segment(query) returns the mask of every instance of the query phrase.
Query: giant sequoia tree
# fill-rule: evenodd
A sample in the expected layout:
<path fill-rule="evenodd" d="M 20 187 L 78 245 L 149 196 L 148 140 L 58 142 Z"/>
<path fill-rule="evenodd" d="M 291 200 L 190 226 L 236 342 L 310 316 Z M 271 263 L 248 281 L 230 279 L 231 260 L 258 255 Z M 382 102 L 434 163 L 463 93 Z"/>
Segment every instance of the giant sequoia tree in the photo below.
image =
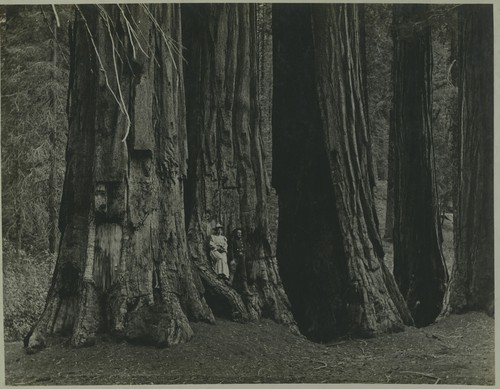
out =
<path fill-rule="evenodd" d="M 367 120 L 361 7 L 356 5 L 273 5 L 274 73 L 273 124 L 273 183 L 279 194 L 279 208 L 278 257 L 284 285 L 293 307 L 293 311 L 302 332 L 313 339 L 327 339 L 347 333 L 367 335 L 401 329 L 405 323 L 411 323 L 411 318 L 394 280 L 384 263 L 372 193 L 370 142 Z"/>
<path fill-rule="evenodd" d="M 215 321 L 204 294 L 215 312 L 243 321 L 265 316 L 296 329 L 270 248 L 266 201 L 269 187 L 264 165 L 257 93 L 258 84 L 255 5 L 212 5 L 186 9 L 186 42 L 189 62 L 184 66 L 181 49 L 181 13 L 179 5 L 129 6 L 85 6 L 77 8 L 72 34 L 67 167 L 60 218 L 62 237 L 56 269 L 44 312 L 24 343 L 31 348 L 42 347 L 47 334 L 70 334 L 72 345 L 91 344 L 97 332 L 107 332 L 119 338 L 164 345 L 187 341 L 193 335 L 188 320 Z M 234 289 L 218 278 L 208 262 L 206 238 L 219 220 L 229 229 L 243 227 L 247 237 L 250 280 L 253 294 L 244 298 Z M 187 72 L 187 104 L 184 91 L 184 68 Z"/>
<path fill-rule="evenodd" d="M 277 264 L 272 255 L 267 203 L 269 185 L 264 162 L 263 135 L 259 118 L 260 106 L 258 91 L 259 82 L 256 13 L 256 5 L 214 4 L 208 5 L 185 6 L 183 10 L 184 30 L 184 43 L 186 47 L 186 94 L 188 141 L 189 152 L 188 183 L 186 190 L 186 214 L 188 243 L 191 257 L 199 270 L 208 294 L 213 294 L 213 308 L 225 309 L 238 318 L 256 318 L 267 316 L 279 322 L 295 326 L 278 272 Z M 227 231 L 242 227 L 247 241 L 247 271 L 253 296 L 242 298 L 235 290 L 216 278 L 207 260 L 206 242 L 216 222 L 221 222 Z"/>
<path fill-rule="evenodd" d="M 461 5 L 459 12 L 459 43 L 458 52 L 459 74 L 459 128 L 457 149 L 459 153 L 458 180 L 458 205 L 456 209 L 455 252 L 455 259 L 447 297 L 447 312 L 461 312 L 472 309 L 483 309 L 492 314 L 494 309 L 494 235 L 493 176 L 493 10 L 491 5 Z"/>
<path fill-rule="evenodd" d="M 430 25 L 426 20 L 428 5 L 394 5 L 394 12 L 393 108 L 394 154 L 394 276 L 411 312 L 416 324 L 420 326 L 430 324 L 440 312 L 447 280 L 447 273 L 441 248 L 433 150 L 431 117 L 432 113 L 432 61 Z"/>
<path fill-rule="evenodd" d="M 60 217 L 61 241 L 57 263 L 44 312 L 24 343 L 30 347 L 43 347 L 45 335 L 56 333 L 70 335 L 72 345 L 91 344 L 96 333 L 104 331 L 119 337 L 165 345 L 186 341 L 193 335 L 187 319 L 213 321 L 212 313 L 197 289 L 188 254 L 184 220 L 183 184 L 187 171 L 187 152 L 181 56 L 180 5 L 160 5 L 104 6 L 78 6 L 72 31 L 68 146 L 66 154 L 67 166 Z"/>

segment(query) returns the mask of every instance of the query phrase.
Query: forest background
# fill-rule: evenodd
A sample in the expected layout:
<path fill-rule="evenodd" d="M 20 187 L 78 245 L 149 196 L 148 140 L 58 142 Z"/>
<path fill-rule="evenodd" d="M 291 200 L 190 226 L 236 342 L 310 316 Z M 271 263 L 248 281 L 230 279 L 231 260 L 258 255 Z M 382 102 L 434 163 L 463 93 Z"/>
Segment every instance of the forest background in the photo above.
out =
<path fill-rule="evenodd" d="M 4 6 L 0 18 L 2 33 L 2 208 L 5 341 L 21 340 L 41 315 L 57 257 L 59 238 L 59 211 L 65 171 L 65 153 L 67 137 L 67 113 L 69 66 L 68 26 L 74 11 L 71 6 L 57 6 L 57 13 L 49 6 Z M 443 253 L 449 271 L 453 262 L 453 221 L 458 117 L 457 16 L 453 5 L 434 6 L 429 22 L 432 30 L 432 91 L 433 95 L 432 116 L 435 171 L 440 214 L 439 220 L 443 231 Z M 365 5 L 366 59 L 368 110 L 371 134 L 373 164 L 376 181 L 376 202 L 387 266 L 392 270 L 392 220 L 390 192 L 387 181 L 390 162 L 389 133 L 393 100 L 392 92 L 393 48 L 391 5 Z M 263 124 L 268 126 L 263 140 L 267 175 L 272 177 L 271 139 L 272 91 L 272 62 L 266 59 L 272 38 L 270 5 L 259 5 L 257 26 L 260 42 L 258 63 L 262 64 L 259 91 L 267 109 L 261 112 Z M 276 256 L 276 246 L 278 222 L 278 202 L 275 190 L 271 187 L 268 196 L 272 254 Z"/>
<path fill-rule="evenodd" d="M 2 109 L 2 214 L 5 293 L 4 318 L 6 340 L 16 340 L 25 335 L 43 309 L 46 293 L 54 267 L 59 239 L 58 218 L 65 168 L 65 153 L 67 130 L 66 107 L 69 71 L 68 24 L 72 17 L 72 7 L 57 7 L 61 25 L 58 29 L 50 7 L 17 6 L 3 7 L 2 24 Z M 456 83 L 456 15 L 445 6 L 436 7 L 436 15 L 443 14 L 433 19 L 432 28 L 434 65 L 433 70 L 433 136 L 435 151 L 437 186 L 443 218 L 452 211 L 454 134 L 456 127 L 457 88 Z M 373 163 L 378 181 L 377 187 L 382 193 L 386 192 L 388 165 L 389 123 L 392 100 L 391 73 L 392 62 L 391 5 L 366 5 L 367 64 L 368 96 L 373 145 Z M 273 222 L 274 254 L 278 216 L 277 199 L 273 188 L 270 198 L 270 218 Z M 391 255 L 390 232 L 385 232 L 385 249 Z M 453 257 L 452 245 L 447 245 L 445 256 L 450 265 Z M 271 95 L 272 83 L 263 81 L 264 95 Z M 264 23 L 260 34 L 271 36 L 270 25 Z M 385 205 L 380 200 L 379 219 L 385 220 Z M 272 159 L 267 157 L 267 171 L 271 175 Z M 265 147 L 270 155 L 271 138 L 267 137 Z M 269 99 L 267 115 L 271 115 L 271 103 Z M 7 29 L 6 11 L 11 19 Z M 267 55 L 263 49 L 259 51 L 261 58 Z M 262 61 L 266 66 L 271 67 L 273 63 Z M 273 74 L 268 67 L 266 75 Z"/>

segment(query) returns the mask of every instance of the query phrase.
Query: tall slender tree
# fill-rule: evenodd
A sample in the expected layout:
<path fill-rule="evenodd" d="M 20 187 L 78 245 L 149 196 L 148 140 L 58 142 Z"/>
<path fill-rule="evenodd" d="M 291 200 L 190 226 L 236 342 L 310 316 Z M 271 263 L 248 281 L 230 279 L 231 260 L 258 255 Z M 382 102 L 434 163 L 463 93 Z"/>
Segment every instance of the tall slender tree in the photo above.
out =
<path fill-rule="evenodd" d="M 431 33 L 430 24 L 425 20 L 428 16 L 428 5 L 403 5 L 394 5 L 393 113 L 394 117 L 394 167 L 394 275 L 417 326 L 424 326 L 434 321 L 441 309 L 447 281 L 447 272 L 441 248 L 440 235 L 440 225 L 438 221 L 438 205 L 435 178 L 435 165 L 433 155 L 432 126 L 432 66 Z"/>
<path fill-rule="evenodd" d="M 387 175 L 387 188 L 386 209 L 386 213 L 384 233 L 384 238 L 391 240 L 393 239 L 394 227 L 394 141 L 395 134 L 394 125 L 394 119 L 393 114 L 391 109 L 389 124 L 388 149 L 388 155 L 387 164 L 388 168 Z"/>
<path fill-rule="evenodd" d="M 382 332 L 400 330 L 412 320 L 392 276 L 383 262 L 383 252 L 373 200 L 371 167 L 370 140 L 367 121 L 362 26 L 362 7 L 355 5 L 278 5 L 273 6 L 274 74 L 273 123 L 273 184 L 278 191 L 279 205 L 278 258 L 285 288 L 291 301 L 295 317 L 303 333 L 314 339 L 326 339 L 348 333 L 370 336 Z"/>
<path fill-rule="evenodd" d="M 57 94 L 53 86 L 49 92 L 50 108 L 52 116 L 52 120 L 50 121 L 49 140 L 50 145 L 49 160 L 48 200 L 48 219 L 49 223 L 48 242 L 48 250 L 52 253 L 56 252 L 58 233 L 58 213 L 57 209 L 58 205 L 57 174 L 57 140 L 58 128 L 56 118 L 58 114 L 57 105 Z M 53 36 L 51 48 L 51 56 L 52 68 L 51 75 L 53 79 L 56 79 L 55 71 L 57 67 L 58 58 L 57 54 L 58 48 L 58 23 L 55 14 L 53 15 L 52 26 Z"/>
<path fill-rule="evenodd" d="M 71 334 L 71 343 L 77 346 L 91 344 L 97 332 L 108 332 L 118 337 L 149 342 L 162 346 L 187 341 L 193 333 L 187 319 L 213 321 L 213 315 L 197 289 L 188 254 L 184 220 L 183 184 L 187 171 L 187 152 L 181 51 L 180 5 L 78 5 L 72 30 L 68 145 L 66 154 L 67 166 L 60 217 L 61 241 L 57 263 L 43 315 L 24 341 L 28 348 L 43 347 L 46 334 Z"/>
<path fill-rule="evenodd" d="M 392 101 L 391 75 L 392 57 L 386 54 L 392 51 L 391 22 L 392 15 L 391 4 L 364 4 L 364 27 L 366 39 L 366 59 L 367 63 L 366 70 L 369 119 L 373 153 L 375 173 L 378 180 L 386 180 L 388 171 L 388 146 L 389 114 Z"/>
<path fill-rule="evenodd" d="M 489 5 L 461 5 L 459 11 L 459 39 L 458 56 L 459 72 L 458 76 L 459 92 L 458 173 L 458 206 L 456 210 L 455 250 L 455 259 L 449 288 L 447 292 L 445 311 L 458 313 L 473 309 L 480 309 L 492 314 L 494 310 L 494 215 L 493 164 L 494 160 L 493 123 L 494 117 L 493 104 L 494 100 L 493 79 L 493 7 Z"/>

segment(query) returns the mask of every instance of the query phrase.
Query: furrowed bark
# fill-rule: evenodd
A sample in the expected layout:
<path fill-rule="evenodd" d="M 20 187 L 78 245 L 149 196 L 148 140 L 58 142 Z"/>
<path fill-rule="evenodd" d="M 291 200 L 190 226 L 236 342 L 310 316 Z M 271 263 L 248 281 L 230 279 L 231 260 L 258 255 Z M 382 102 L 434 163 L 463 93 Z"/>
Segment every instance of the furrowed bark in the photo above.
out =
<path fill-rule="evenodd" d="M 182 67 L 180 53 L 175 47 L 180 44 L 180 5 L 108 5 L 102 6 L 86 5 L 79 7 L 76 14 L 71 45 L 71 75 L 67 166 L 60 217 L 62 235 L 57 264 L 44 313 L 25 340 L 25 345 L 31 349 L 43 346 L 45 336 L 51 334 L 71 335 L 71 343 L 76 346 L 91 345 L 96 334 L 103 332 L 122 338 L 164 346 L 186 341 L 193 335 L 187 319 L 213 321 L 213 315 L 196 287 L 197 277 L 192 271 L 188 255 L 184 221 L 183 186 L 187 169 L 187 154 Z"/>
<path fill-rule="evenodd" d="M 273 142 L 275 161 L 273 172 L 273 184 L 278 191 L 280 211 L 278 241 L 278 254 L 283 280 L 301 331 L 314 340 L 324 340 L 349 333 L 364 336 L 372 336 L 378 333 L 400 330 L 412 321 L 392 276 L 383 263 L 383 251 L 378 231 L 378 223 L 373 200 L 373 174 L 368 133 L 362 37 L 360 27 L 361 17 L 359 5 L 302 5 L 286 6 L 275 5 L 273 9 L 274 67 L 275 82 L 273 108 Z"/>
<path fill-rule="evenodd" d="M 186 220 L 191 259 L 196 263 L 208 293 L 216 294 L 229 308 L 227 315 L 252 319 L 267 317 L 296 329 L 287 297 L 283 289 L 271 247 L 267 200 L 269 187 L 264 160 L 263 136 L 259 118 L 260 104 L 258 90 L 258 82 L 256 6 L 247 4 L 216 4 L 210 5 L 184 6 L 183 11 L 187 63 L 186 68 L 187 123 L 189 155 Z M 250 298 L 243 298 L 241 293 L 233 293 L 230 286 L 214 282 L 213 271 L 208 261 L 207 240 L 217 222 L 222 223 L 226 234 L 238 227 L 242 227 L 247 246 L 246 258 L 249 287 L 253 294 Z"/>
<path fill-rule="evenodd" d="M 471 310 L 483 310 L 493 316 L 494 310 L 494 207 L 493 172 L 494 150 L 493 103 L 494 99 L 493 84 L 493 10 L 491 5 L 461 5 L 459 12 L 459 38 L 458 57 L 459 71 L 458 80 L 459 90 L 458 179 L 457 207 L 455 217 L 455 259 L 443 313 L 460 313 Z"/>

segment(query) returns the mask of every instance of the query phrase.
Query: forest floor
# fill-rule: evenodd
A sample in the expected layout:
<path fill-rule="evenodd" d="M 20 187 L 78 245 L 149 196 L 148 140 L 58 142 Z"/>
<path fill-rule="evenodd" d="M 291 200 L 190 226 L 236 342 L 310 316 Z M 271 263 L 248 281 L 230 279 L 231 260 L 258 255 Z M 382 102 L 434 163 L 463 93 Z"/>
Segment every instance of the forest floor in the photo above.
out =
<path fill-rule="evenodd" d="M 219 319 L 216 325 L 192 323 L 195 335 L 190 342 L 164 349 L 120 343 L 101 338 L 93 347 L 78 349 L 70 347 L 60 340 L 38 353 L 31 355 L 25 354 L 21 342 L 5 343 L 5 369 L 7 385 L 161 384 L 242 383 L 389 383 L 494 385 L 494 320 L 482 313 L 470 313 L 462 315 L 452 315 L 435 324 L 421 329 L 409 328 L 402 332 L 368 339 L 340 339 L 328 344 L 314 343 L 286 331 L 283 327 L 268 320 L 257 323 L 241 324 Z"/>
<path fill-rule="evenodd" d="M 313 343 L 303 337 L 292 335 L 283 327 L 268 320 L 244 325 L 220 319 L 215 324 L 191 323 L 195 334 L 190 342 L 165 349 L 120 343 L 101 337 L 93 347 L 78 349 L 70 347 L 61 339 L 54 339 L 51 345 L 37 354 L 29 355 L 24 352 L 21 342 L 5 342 L 5 377 L 7 385 L 165 384 L 238 383 L 357 383 L 458 384 L 495 385 L 495 361 L 494 319 L 481 313 L 473 312 L 462 315 L 453 315 L 425 328 L 408 328 L 403 332 L 366 339 L 342 338 L 328 344 Z M 449 269 L 453 260 L 452 218 L 443 222 L 443 250 Z M 379 182 L 375 192 L 381 232 L 385 221 L 385 182 Z M 384 241 L 387 265 L 392 269 L 392 243 Z"/>

